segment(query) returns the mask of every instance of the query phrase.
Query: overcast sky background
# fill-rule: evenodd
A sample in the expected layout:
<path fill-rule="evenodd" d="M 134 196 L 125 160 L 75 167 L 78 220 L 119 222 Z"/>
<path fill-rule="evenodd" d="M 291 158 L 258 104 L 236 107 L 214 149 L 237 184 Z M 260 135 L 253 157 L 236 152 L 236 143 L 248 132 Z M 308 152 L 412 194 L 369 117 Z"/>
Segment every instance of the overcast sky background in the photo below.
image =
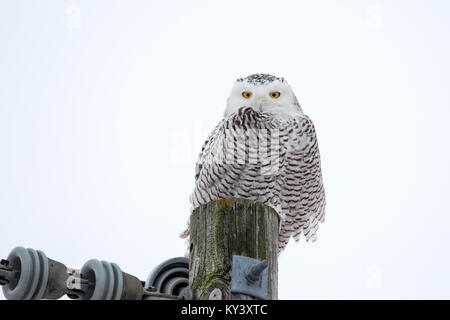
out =
<path fill-rule="evenodd" d="M 262 72 L 285 77 L 315 124 L 319 140 L 327 202 L 326 222 L 320 226 L 317 243 L 291 242 L 279 259 L 279 297 L 283 299 L 365 299 L 450 298 L 450 206 L 448 201 L 450 184 L 449 122 L 450 114 L 450 1 L 202 1 L 0 1 L 0 6 L 0 257 L 4 258 L 17 245 L 43 250 L 47 256 L 79 269 L 90 257 L 117 263 L 123 270 L 144 280 L 155 266 L 166 259 L 184 254 L 185 242 L 177 237 L 187 223 L 196 157 L 207 134 L 220 120 L 230 90 L 236 78 Z"/>

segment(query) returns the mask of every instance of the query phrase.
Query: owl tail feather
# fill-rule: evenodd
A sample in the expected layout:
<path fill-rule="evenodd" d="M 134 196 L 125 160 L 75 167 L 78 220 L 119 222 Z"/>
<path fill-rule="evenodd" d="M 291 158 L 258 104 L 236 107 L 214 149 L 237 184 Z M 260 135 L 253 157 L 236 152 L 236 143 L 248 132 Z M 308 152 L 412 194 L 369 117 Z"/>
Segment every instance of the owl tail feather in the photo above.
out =
<path fill-rule="evenodd" d="M 188 219 L 187 224 L 187 228 L 178 236 L 182 239 L 187 239 L 189 237 L 190 233 L 190 219 Z"/>
<path fill-rule="evenodd" d="M 190 233 L 190 231 L 188 227 L 187 229 L 183 231 L 183 232 L 179 234 L 179 236 L 181 239 L 185 239 L 189 237 Z"/>

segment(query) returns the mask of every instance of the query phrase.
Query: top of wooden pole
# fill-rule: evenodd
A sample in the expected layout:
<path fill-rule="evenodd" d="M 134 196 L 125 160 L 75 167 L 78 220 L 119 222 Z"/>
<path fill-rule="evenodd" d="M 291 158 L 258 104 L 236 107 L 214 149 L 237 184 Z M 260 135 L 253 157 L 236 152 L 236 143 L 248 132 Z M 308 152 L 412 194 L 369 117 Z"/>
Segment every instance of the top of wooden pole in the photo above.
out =
<path fill-rule="evenodd" d="M 232 260 L 233 255 L 239 255 L 261 260 L 267 260 L 268 264 L 269 283 L 268 294 L 268 299 L 277 299 L 277 283 L 278 269 L 277 258 L 279 219 L 275 210 L 263 204 L 256 203 L 250 200 L 242 199 L 223 199 L 210 202 L 195 209 L 191 216 L 190 225 L 190 273 L 189 280 L 194 299 L 255 299 L 250 296 L 232 293 L 230 289 Z"/>

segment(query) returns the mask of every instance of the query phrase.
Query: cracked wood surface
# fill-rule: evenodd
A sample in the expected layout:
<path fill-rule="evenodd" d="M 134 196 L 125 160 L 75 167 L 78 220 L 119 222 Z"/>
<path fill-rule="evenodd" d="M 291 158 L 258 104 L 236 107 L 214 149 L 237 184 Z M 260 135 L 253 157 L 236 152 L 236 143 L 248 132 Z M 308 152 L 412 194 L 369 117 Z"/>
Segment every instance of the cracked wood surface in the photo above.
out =
<path fill-rule="evenodd" d="M 277 247 L 278 243 L 279 218 L 275 210 L 265 205 L 244 199 L 223 199 L 210 202 L 195 209 L 190 217 L 190 266 L 189 283 L 192 290 L 194 299 L 202 300 L 213 299 L 233 299 L 249 300 L 256 299 L 247 295 L 230 293 L 232 256 L 237 255 L 245 256 L 261 260 L 267 260 L 269 264 L 269 278 L 268 299 L 277 299 L 278 281 Z"/>

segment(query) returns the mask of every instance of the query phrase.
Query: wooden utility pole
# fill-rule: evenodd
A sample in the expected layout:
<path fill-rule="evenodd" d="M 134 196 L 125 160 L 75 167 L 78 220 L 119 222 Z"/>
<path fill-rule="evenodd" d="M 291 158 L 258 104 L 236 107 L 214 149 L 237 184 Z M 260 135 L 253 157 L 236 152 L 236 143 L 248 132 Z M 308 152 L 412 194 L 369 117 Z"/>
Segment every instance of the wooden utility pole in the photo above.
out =
<path fill-rule="evenodd" d="M 233 299 L 251 300 L 256 298 L 245 294 L 231 293 L 231 274 L 233 254 L 268 261 L 268 299 L 277 299 L 278 282 L 278 271 L 277 256 L 279 219 L 275 210 L 265 205 L 256 203 L 252 201 L 243 199 L 224 199 L 213 201 L 195 209 L 190 218 L 190 264 L 189 283 L 194 299 L 204 300 L 211 299 Z"/>

